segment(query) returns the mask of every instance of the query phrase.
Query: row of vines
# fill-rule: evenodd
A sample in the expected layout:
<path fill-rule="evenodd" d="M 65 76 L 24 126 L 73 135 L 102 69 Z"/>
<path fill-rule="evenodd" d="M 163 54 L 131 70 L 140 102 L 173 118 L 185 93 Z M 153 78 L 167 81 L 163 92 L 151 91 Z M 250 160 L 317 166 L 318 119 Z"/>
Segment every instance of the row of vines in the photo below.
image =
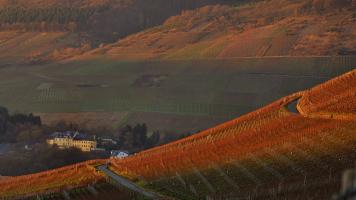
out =
<path fill-rule="evenodd" d="M 356 111 L 356 70 L 354 70 L 340 77 L 334 79 L 324 84 L 314 88 L 307 92 L 301 99 L 298 105 L 299 109 L 306 115 L 315 115 L 331 117 L 346 118 L 354 118 Z"/>
<path fill-rule="evenodd" d="M 233 195 L 251 195 L 255 189 L 260 187 L 267 190 L 282 184 L 286 190 L 298 190 L 298 185 L 303 184 L 307 187 L 318 188 L 318 182 L 335 187 L 326 194 L 331 196 L 333 192 L 337 192 L 338 181 L 343 170 L 353 166 L 355 157 L 353 152 L 356 147 L 356 136 L 352 133 L 356 131 L 356 118 L 338 119 L 315 117 L 310 118 L 296 113 L 288 112 L 285 107 L 288 103 L 306 95 L 310 95 L 316 100 L 313 102 L 325 102 L 325 94 L 330 95 L 341 105 L 356 101 L 356 95 L 350 95 L 345 98 L 342 93 L 353 94 L 354 71 L 318 87 L 310 91 L 326 88 L 325 92 L 319 91 L 319 95 L 313 96 L 314 92 L 301 92 L 282 99 L 255 112 L 192 136 L 182 140 L 148 150 L 126 159 L 113 161 L 113 169 L 122 174 L 132 178 L 146 181 L 148 186 L 154 189 L 163 188 L 167 194 L 183 198 L 205 197 L 207 195 L 219 195 L 223 193 Z M 349 110 L 354 114 L 356 110 Z M 319 187 L 319 192 L 324 189 Z"/>
<path fill-rule="evenodd" d="M 36 195 L 44 193 L 44 194 L 49 193 L 59 192 L 63 190 L 67 190 L 73 188 L 84 186 L 104 179 L 104 177 L 96 172 L 96 169 L 91 165 L 95 165 L 105 162 L 102 160 L 93 160 L 81 163 L 68 166 L 57 169 L 31 175 L 27 175 L 5 179 L 5 180 L 0 182 L 0 198 L 7 198 L 16 197 L 16 198 Z"/>

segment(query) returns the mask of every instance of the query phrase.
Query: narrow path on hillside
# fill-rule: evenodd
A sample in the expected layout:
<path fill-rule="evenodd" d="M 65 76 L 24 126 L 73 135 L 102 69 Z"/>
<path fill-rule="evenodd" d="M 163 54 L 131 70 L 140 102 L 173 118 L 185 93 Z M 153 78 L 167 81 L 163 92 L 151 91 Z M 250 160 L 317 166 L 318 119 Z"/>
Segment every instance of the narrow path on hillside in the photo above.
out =
<path fill-rule="evenodd" d="M 301 114 L 299 111 L 297 107 L 298 103 L 301 98 L 302 97 L 300 97 L 296 99 L 287 104 L 285 107 L 288 111 L 296 114 Z"/>
<path fill-rule="evenodd" d="M 98 166 L 97 169 L 102 172 L 107 176 L 111 178 L 115 181 L 120 185 L 140 194 L 146 197 L 147 198 L 156 200 L 157 199 L 161 199 L 160 196 L 151 192 L 149 192 L 137 186 L 136 184 L 129 180 L 123 177 L 118 175 L 109 169 L 108 170 L 108 165 L 100 165 L 102 166 Z"/>

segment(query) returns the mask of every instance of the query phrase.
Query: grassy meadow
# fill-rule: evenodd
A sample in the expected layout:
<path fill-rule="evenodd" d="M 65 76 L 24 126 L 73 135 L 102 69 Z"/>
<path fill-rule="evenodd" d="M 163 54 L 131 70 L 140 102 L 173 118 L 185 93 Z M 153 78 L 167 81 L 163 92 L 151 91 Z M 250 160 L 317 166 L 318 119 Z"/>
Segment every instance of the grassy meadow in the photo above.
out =
<path fill-rule="evenodd" d="M 165 126 L 169 127 L 176 123 L 174 127 L 185 129 L 184 124 L 178 124 L 186 118 L 205 119 L 209 118 L 209 120 L 200 120 L 199 124 L 206 124 L 199 126 L 191 122 L 191 127 L 204 128 L 231 119 L 251 111 L 288 94 L 311 87 L 354 68 L 356 61 L 355 57 L 268 57 L 262 58 L 208 59 L 200 60 L 131 61 L 98 60 L 82 61 L 76 61 L 60 64 L 0 67 L 0 105 L 6 106 L 13 112 L 57 113 L 108 112 L 125 113 L 125 117 L 120 117 L 116 125 L 124 122 L 148 122 L 159 119 L 166 119 Z"/>

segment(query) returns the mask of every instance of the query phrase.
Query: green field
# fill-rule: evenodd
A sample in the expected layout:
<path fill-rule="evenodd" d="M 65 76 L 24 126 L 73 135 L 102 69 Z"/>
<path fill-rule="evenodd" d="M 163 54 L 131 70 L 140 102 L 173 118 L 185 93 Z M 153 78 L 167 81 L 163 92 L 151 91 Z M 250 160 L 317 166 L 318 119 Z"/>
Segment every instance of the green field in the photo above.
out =
<path fill-rule="evenodd" d="M 218 117 L 222 120 L 230 119 L 260 107 L 290 93 L 308 88 L 355 68 L 356 64 L 356 57 L 300 57 L 288 58 L 246 58 L 226 59 L 186 60 L 146 61 L 137 62 L 104 60 L 96 60 L 36 66 L 13 66 L 0 68 L 0 105 L 7 106 L 12 112 L 39 112 L 44 113 L 67 112 L 117 112 L 150 113 L 179 116 L 203 116 Z"/>

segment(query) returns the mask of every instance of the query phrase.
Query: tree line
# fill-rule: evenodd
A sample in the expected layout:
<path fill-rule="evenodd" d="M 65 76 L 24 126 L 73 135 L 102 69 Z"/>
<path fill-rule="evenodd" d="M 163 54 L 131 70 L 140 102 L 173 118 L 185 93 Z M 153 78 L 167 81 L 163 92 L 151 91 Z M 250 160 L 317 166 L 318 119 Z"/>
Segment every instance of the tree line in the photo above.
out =
<path fill-rule="evenodd" d="M 3 142 L 16 142 L 18 138 L 17 138 L 21 133 L 26 134 L 23 132 L 27 132 L 27 134 L 32 134 L 28 132 L 32 130 L 34 130 L 33 131 L 41 126 L 41 121 L 40 117 L 36 116 L 35 117 L 32 113 L 28 114 L 23 114 L 19 113 L 13 114 L 11 115 L 5 107 L 0 107 L 0 143 Z"/>
<path fill-rule="evenodd" d="M 31 113 L 27 114 L 18 113 L 10 114 L 6 107 L 0 107 L 0 143 L 16 143 L 29 144 L 43 142 L 54 132 L 75 131 L 83 132 L 102 137 L 108 137 L 118 141 L 118 145 L 112 148 L 127 150 L 135 152 L 146 149 L 190 136 L 191 133 L 178 134 L 174 133 L 168 133 L 162 134 L 157 130 L 153 131 L 149 131 L 147 125 L 144 123 L 139 123 L 133 126 L 129 124 L 115 130 L 108 127 L 90 128 L 92 129 L 85 128 L 73 123 L 66 123 L 62 121 L 51 125 L 42 125 L 41 119 L 39 116 L 35 116 Z"/>
<path fill-rule="evenodd" d="M 109 8 L 107 6 L 103 7 L 104 6 L 100 7 L 76 8 L 60 7 L 38 8 L 33 9 L 18 7 L 11 7 L 0 9 L 0 23 L 6 23 L 11 24 L 20 23 L 43 22 L 48 22 L 62 24 L 67 24 L 71 22 L 86 23 L 90 17 L 95 13 L 104 11 Z"/>
<path fill-rule="evenodd" d="M 149 137 L 146 124 L 138 124 L 133 127 L 131 125 L 127 125 L 124 127 L 118 130 L 118 139 L 120 148 L 127 150 L 134 151 L 150 148 L 160 143 L 160 133 L 157 131 L 153 132 Z"/>
<path fill-rule="evenodd" d="M 191 135 L 190 133 L 182 134 L 178 134 L 168 133 L 162 134 L 158 131 L 149 131 L 146 123 L 139 123 L 135 125 L 126 125 L 119 128 L 102 127 L 95 129 L 90 129 L 84 128 L 79 125 L 70 123 L 60 122 L 50 125 L 43 125 L 40 117 L 33 115 L 32 113 L 28 114 L 17 113 L 13 114 L 9 113 L 8 109 L 0 106 L 0 146 L 2 143 L 11 144 L 11 153 L 0 155 L 0 175 L 7 175 L 11 176 L 37 172 L 63 166 L 90 159 L 105 158 L 109 156 L 108 152 L 81 152 L 79 149 L 73 148 L 61 150 L 54 146 L 48 146 L 45 142 L 53 132 L 73 131 L 77 131 L 99 136 L 99 138 L 111 138 L 119 142 L 116 145 L 110 146 L 108 150 L 116 149 L 125 150 L 134 153 L 183 138 Z M 29 146 L 32 150 L 24 149 L 25 145 Z M 16 168 L 11 166 L 17 166 Z"/>

